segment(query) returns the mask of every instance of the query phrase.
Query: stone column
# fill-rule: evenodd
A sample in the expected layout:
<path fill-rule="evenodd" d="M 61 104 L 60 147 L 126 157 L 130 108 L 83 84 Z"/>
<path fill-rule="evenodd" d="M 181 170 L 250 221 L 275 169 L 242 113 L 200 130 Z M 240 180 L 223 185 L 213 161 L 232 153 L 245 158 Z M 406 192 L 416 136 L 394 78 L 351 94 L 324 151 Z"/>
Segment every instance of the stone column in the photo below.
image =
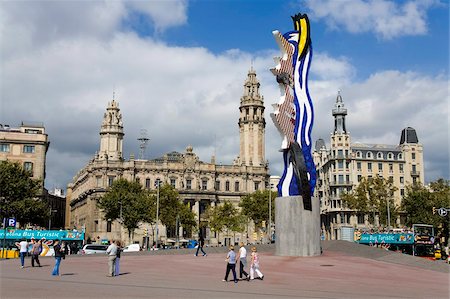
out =
<path fill-rule="evenodd" d="M 276 255 L 281 256 L 317 256 L 321 254 L 320 237 L 320 217 L 319 200 L 316 198 L 312 198 L 312 211 L 303 209 L 303 200 L 301 196 L 290 196 L 288 197 L 279 197 L 275 199 L 275 203 L 276 243 Z"/>

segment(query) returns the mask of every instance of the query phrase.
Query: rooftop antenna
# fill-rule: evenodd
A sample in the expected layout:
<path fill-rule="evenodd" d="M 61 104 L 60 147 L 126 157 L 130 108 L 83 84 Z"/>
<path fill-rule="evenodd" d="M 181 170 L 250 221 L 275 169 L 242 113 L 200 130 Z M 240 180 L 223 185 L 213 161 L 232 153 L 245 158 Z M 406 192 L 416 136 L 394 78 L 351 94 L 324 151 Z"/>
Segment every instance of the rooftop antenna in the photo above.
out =
<path fill-rule="evenodd" d="M 216 156 L 217 142 L 216 134 L 214 134 L 214 156 Z"/>
<path fill-rule="evenodd" d="M 115 100 L 115 84 L 113 84 L 113 95 L 112 99 Z"/>
<path fill-rule="evenodd" d="M 149 140 L 146 129 L 141 129 L 140 132 L 141 136 L 137 139 L 140 143 L 139 147 L 140 147 L 139 155 L 139 159 L 144 161 L 146 148 Z"/>

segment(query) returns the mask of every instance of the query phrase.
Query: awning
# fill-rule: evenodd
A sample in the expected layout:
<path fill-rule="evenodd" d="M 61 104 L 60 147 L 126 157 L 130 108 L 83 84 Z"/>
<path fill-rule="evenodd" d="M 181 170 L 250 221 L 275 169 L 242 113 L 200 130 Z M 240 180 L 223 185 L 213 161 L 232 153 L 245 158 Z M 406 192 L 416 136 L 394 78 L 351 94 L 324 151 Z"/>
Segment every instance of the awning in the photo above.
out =
<path fill-rule="evenodd" d="M 176 241 L 172 239 L 167 239 L 166 242 L 169 243 L 175 243 Z"/>
<path fill-rule="evenodd" d="M 187 243 L 190 241 L 186 239 L 180 239 L 179 242 L 183 243 Z"/>

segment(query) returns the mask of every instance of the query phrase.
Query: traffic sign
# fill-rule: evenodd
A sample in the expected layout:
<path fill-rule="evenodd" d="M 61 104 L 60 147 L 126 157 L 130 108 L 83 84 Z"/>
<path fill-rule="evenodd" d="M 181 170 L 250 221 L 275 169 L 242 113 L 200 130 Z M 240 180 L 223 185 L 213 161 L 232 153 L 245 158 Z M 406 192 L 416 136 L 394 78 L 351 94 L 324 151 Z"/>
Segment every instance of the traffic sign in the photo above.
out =
<path fill-rule="evenodd" d="M 438 214 L 443 217 L 444 217 L 446 216 L 448 212 L 446 208 L 442 208 L 438 209 Z"/>
<path fill-rule="evenodd" d="M 16 225 L 16 219 L 14 218 L 8 218 L 8 225 L 6 226 L 11 227 L 15 227 Z"/>

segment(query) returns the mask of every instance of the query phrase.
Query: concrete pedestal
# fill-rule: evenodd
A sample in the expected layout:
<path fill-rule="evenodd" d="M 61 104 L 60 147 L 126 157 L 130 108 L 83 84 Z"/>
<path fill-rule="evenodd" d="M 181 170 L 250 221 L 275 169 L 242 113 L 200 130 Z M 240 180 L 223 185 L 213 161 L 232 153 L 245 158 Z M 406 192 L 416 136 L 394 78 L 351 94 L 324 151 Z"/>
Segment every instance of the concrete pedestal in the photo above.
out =
<path fill-rule="evenodd" d="M 316 198 L 312 198 L 312 211 L 304 210 L 303 205 L 303 200 L 301 196 L 292 196 L 288 197 L 276 197 L 275 204 L 276 244 L 276 255 L 281 256 L 317 256 L 321 254 L 320 245 L 320 219 L 319 200 Z"/>

